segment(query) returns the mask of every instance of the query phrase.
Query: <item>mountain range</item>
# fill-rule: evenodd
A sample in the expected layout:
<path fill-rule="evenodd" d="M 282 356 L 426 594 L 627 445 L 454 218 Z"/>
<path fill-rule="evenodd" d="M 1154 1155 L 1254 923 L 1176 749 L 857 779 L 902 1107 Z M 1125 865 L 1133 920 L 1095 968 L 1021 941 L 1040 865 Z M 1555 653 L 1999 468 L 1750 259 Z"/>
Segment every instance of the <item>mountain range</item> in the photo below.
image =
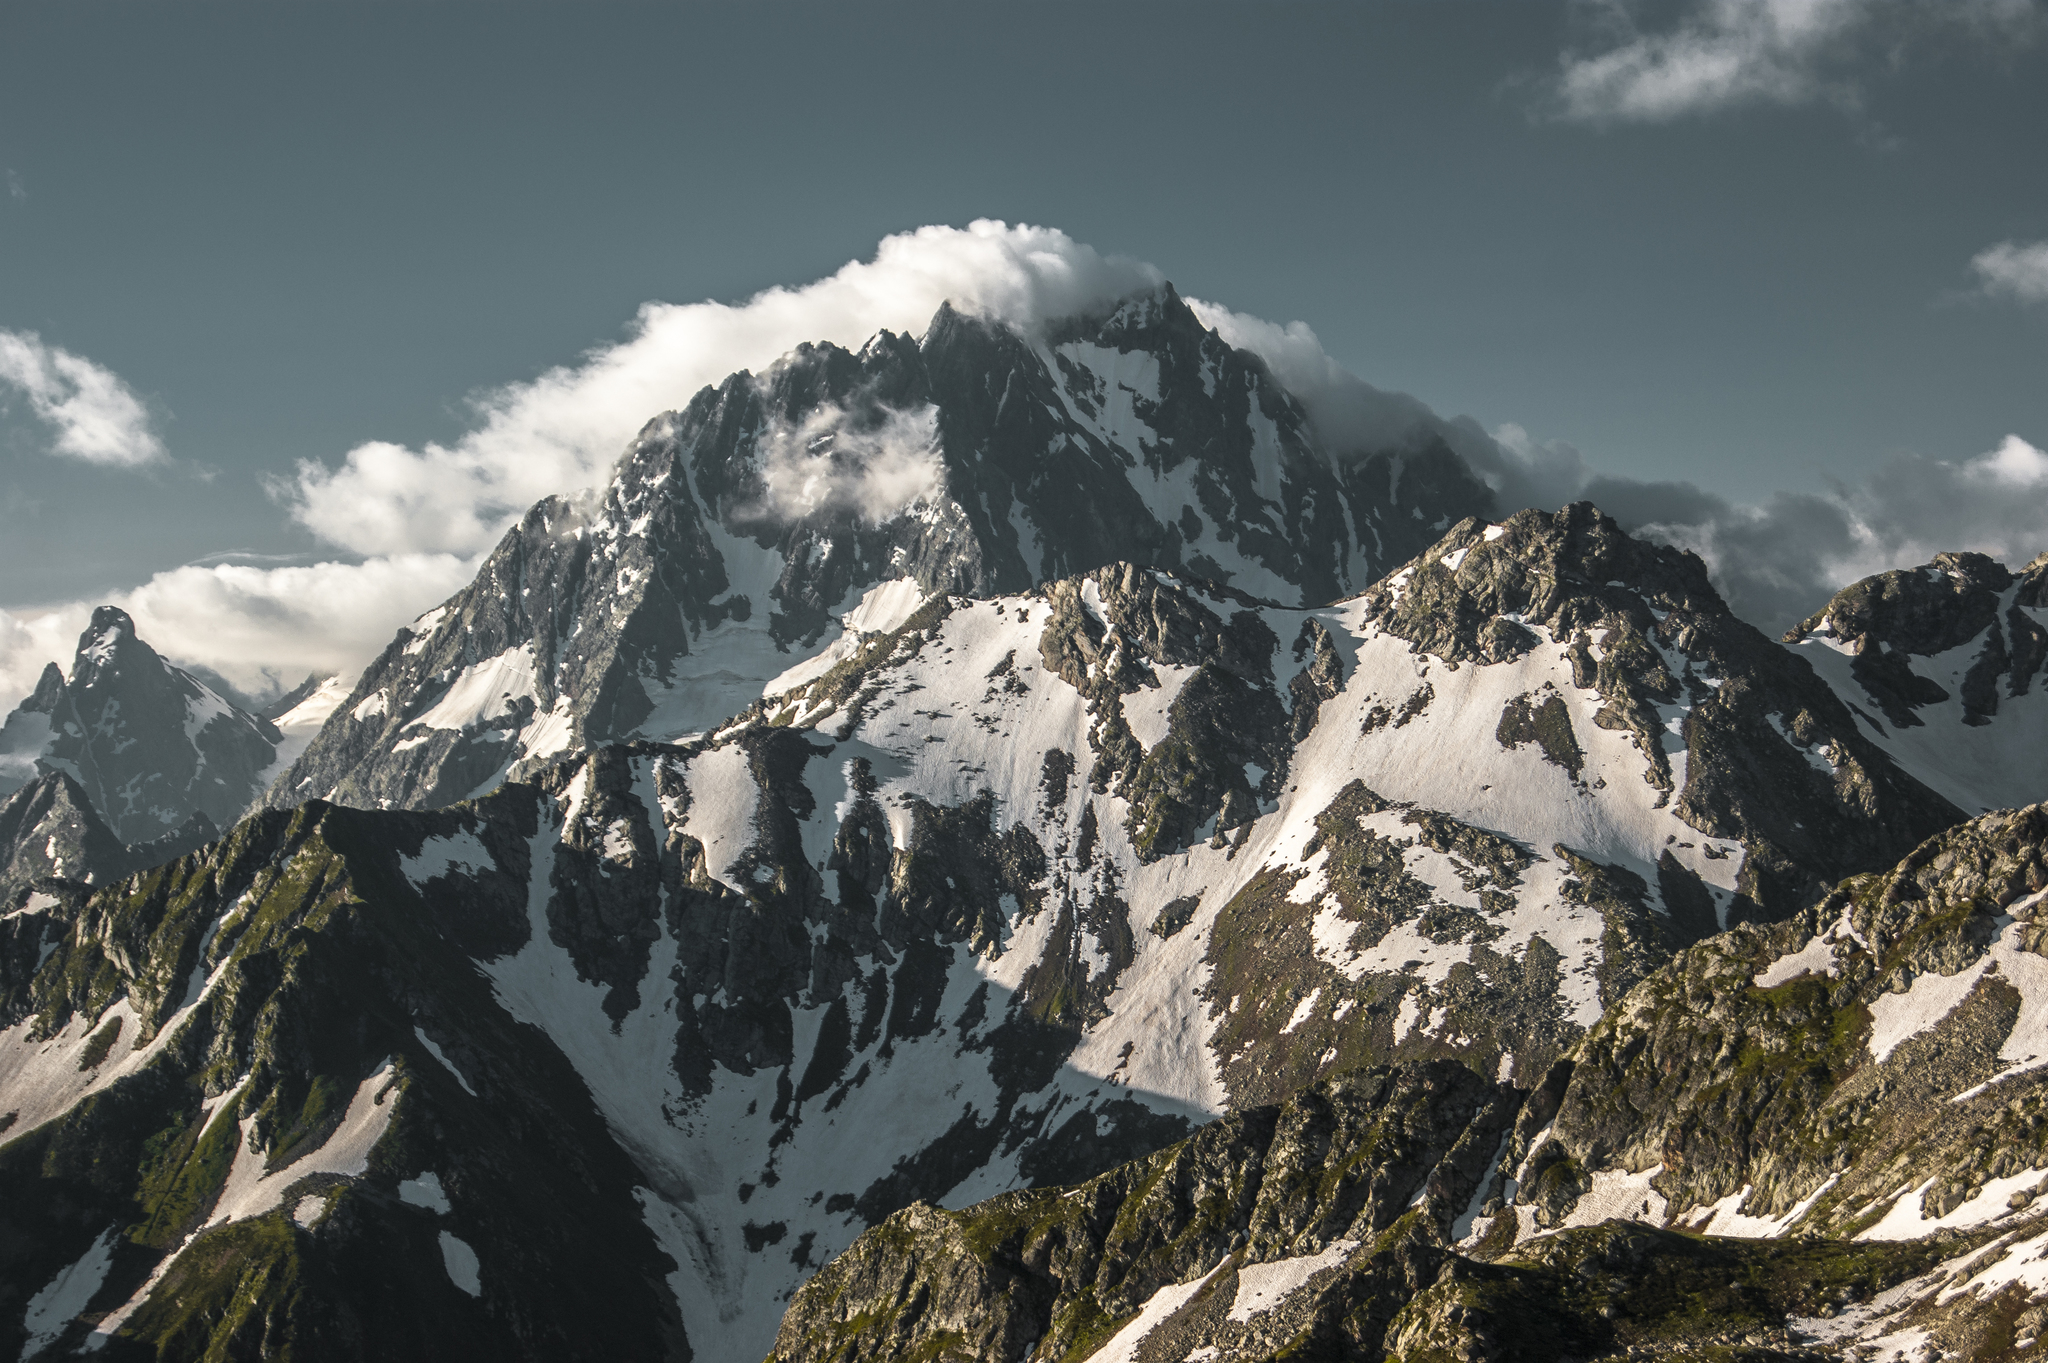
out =
<path fill-rule="evenodd" d="M 763 375 L 740 373 L 648 422 L 600 490 L 535 505 L 458 595 L 406 627 L 356 678 L 317 678 L 259 717 L 162 660 L 111 607 L 6 720 L 0 858 L 0 1348 L 22 1356 L 955 1359 L 1846 1357 L 1857 1347 L 2022 1350 L 2047 1316 L 2032 1193 L 2047 1167 L 2034 908 L 2048 893 L 2038 752 L 2048 554 L 2017 571 L 1970 553 L 1852 583 L 1779 641 L 1732 615 L 1694 555 L 1632 537 L 1590 504 L 1509 513 L 1428 422 L 1381 449 L 1333 448 L 1261 361 L 1208 331 L 1169 286 L 1033 332 L 942 308 L 923 336 L 801 347 Z"/>

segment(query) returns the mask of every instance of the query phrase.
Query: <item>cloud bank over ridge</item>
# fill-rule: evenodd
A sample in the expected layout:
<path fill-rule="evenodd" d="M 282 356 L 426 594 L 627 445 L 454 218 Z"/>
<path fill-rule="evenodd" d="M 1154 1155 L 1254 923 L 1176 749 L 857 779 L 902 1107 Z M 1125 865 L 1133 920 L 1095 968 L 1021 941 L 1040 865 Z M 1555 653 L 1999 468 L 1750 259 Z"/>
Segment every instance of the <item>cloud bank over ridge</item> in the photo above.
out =
<path fill-rule="evenodd" d="M 1591 499 L 1633 532 L 1692 550 L 1704 559 L 1717 587 L 1737 613 L 1775 634 L 1817 609 L 1835 589 L 1866 575 L 1929 561 L 1940 551 L 1982 551 L 2016 568 L 2048 548 L 2048 452 L 2011 433 L 1990 451 L 1955 460 L 1898 454 L 1861 479 L 1835 481 L 1825 493 L 1777 492 L 1762 506 L 1737 505 L 1689 482 L 1649 482 L 1600 474 L 1562 441 L 1538 445 L 1517 427 L 1497 431 L 1506 461 L 1503 483 L 1520 487 L 1524 504 L 1547 505 L 1576 498 Z"/>
<path fill-rule="evenodd" d="M 337 469 L 309 459 L 280 491 L 297 520 L 329 543 L 363 555 L 418 551 L 470 554 L 490 546 L 513 517 L 543 496 L 597 483 L 641 424 L 740 369 L 760 371 L 803 342 L 830 341 L 855 350 L 882 328 L 919 335 L 942 303 L 1025 327 L 1088 310 L 1163 281 L 1158 269 L 1140 262 L 1102 254 L 1054 229 L 979 220 L 965 228 L 927 227 L 885 238 L 872 261 L 855 261 L 809 286 L 767 289 L 743 303 L 644 304 L 626 340 L 525 382 L 506 385 L 475 401 L 477 426 L 453 445 L 430 444 L 418 450 L 375 441 L 351 449 Z"/>
<path fill-rule="evenodd" d="M 476 400 L 472 431 L 450 445 L 359 444 L 333 465 L 307 460 L 273 489 L 290 515 L 338 549 L 337 561 L 280 566 L 215 561 L 183 565 L 113 598 L 165 654 L 258 693 L 293 684 L 308 671 L 352 670 L 380 651 L 398 627 L 462 587 L 506 527 L 536 499 L 597 484 L 646 420 L 742 367 L 759 372 L 802 342 L 827 340 L 856 348 L 882 328 L 918 334 L 943 301 L 1026 328 L 1093 309 L 1164 280 L 1153 265 L 1100 253 L 1054 229 L 979 220 L 965 228 L 928 227 L 886 238 L 874 254 L 805 287 L 769 289 L 742 303 L 644 304 L 624 340 L 526 382 L 506 385 Z M 1818 494 L 1782 493 L 1762 507 L 1740 507 L 1690 484 L 1605 477 L 1568 443 L 1536 440 L 1512 424 L 1490 432 L 1468 417 L 1443 418 L 1413 396 L 1374 388 L 1336 363 L 1304 322 L 1274 323 L 1191 298 L 1195 312 L 1229 342 L 1258 354 L 1303 402 L 1331 449 L 1383 449 L 1440 437 L 1492 485 L 1502 511 L 1591 497 L 1627 525 L 1700 551 L 1735 609 L 1771 629 L 1815 608 L 1832 590 L 1866 572 L 1924 560 L 1940 549 L 1975 548 L 2018 562 L 2035 554 L 2048 505 L 2048 455 L 2016 434 L 1992 451 L 1954 462 L 1902 455 L 1868 477 Z M 872 517 L 930 490 L 937 471 L 916 413 L 878 432 L 794 430 L 771 442 L 770 499 L 787 507 L 833 502 Z M 0 709 L 27 692 L 46 661 L 67 662 L 96 599 L 0 615 Z"/>

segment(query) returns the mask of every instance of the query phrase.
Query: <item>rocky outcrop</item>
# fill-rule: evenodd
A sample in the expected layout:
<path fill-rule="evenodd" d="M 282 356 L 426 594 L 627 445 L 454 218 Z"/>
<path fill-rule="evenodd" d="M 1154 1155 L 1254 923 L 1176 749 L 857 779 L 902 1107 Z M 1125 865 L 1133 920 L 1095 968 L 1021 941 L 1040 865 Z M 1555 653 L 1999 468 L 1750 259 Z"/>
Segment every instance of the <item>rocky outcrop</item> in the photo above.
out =
<path fill-rule="evenodd" d="M 194 811 L 181 826 L 143 844 L 123 844 L 97 815 L 82 786 L 60 769 L 37 778 L 0 801 L 0 902 L 16 897 L 25 888 L 48 877 L 87 885 L 108 883 L 139 869 L 163 863 L 214 838 L 218 832 L 203 811 Z"/>
<path fill-rule="evenodd" d="M 1943 553 L 1921 567 L 1890 571 L 1855 582 L 1784 636 L 1856 714 L 1872 741 L 1917 778 L 1971 814 L 2029 803 L 2041 797 L 2033 754 L 2048 735 L 2048 706 L 2037 683 L 2048 652 L 2048 554 L 2015 572 L 1979 553 Z"/>
<path fill-rule="evenodd" d="M 914 1205 L 870 1230 L 796 1295 L 775 1341 L 773 1360 L 1086 1358 L 1123 1332 L 1138 1329 L 1152 1357 L 1270 1357 L 1309 1351 L 1320 1357 L 1369 1357 L 1403 1300 L 1433 1280 L 1446 1256 L 1443 1238 L 1497 1145 L 1516 1103 L 1460 1066 L 1438 1063 L 1368 1071 L 1316 1086 L 1281 1105 L 1236 1113 L 1156 1155 L 1071 1189 L 1007 1194 L 961 1213 Z"/>
<path fill-rule="evenodd" d="M 1602 697 L 1595 725 L 1632 736 L 1646 762 L 1643 779 L 1667 794 L 1686 823 L 1708 837 L 1739 839 L 1749 848 L 1729 920 L 1782 918 L 1804 906 L 1847 873 L 1886 864 L 1913 844 L 1963 817 L 1963 811 L 1902 769 L 1859 725 L 1851 710 L 1807 664 L 1731 614 L 1708 582 L 1703 563 L 1687 552 L 1634 539 L 1588 503 L 1550 514 L 1525 510 L 1498 526 L 1462 522 L 1419 559 L 1366 593 L 1369 620 L 1423 653 L 1457 664 L 1496 664 L 1550 648 L 1565 652 L 1576 685 Z M 1577 744 L 1544 711 L 1524 698 L 1502 716 L 1501 743 L 1539 742 L 1547 759 L 1571 769 Z"/>
<path fill-rule="evenodd" d="M 1788 644 L 1822 636 L 1853 652 L 1852 674 L 1892 726 L 1903 728 L 1923 723 L 1915 711 L 1951 698 L 1950 685 L 1959 693 L 1966 724 L 1985 726 L 1998 713 L 2000 697 L 2014 698 L 2028 693 L 2048 656 L 2048 633 L 2029 611 L 2048 606 L 2048 553 L 2034 560 L 2018 573 L 1979 553 L 1942 553 L 1925 566 L 1876 574 L 1845 587 L 1823 608 L 1785 634 Z M 1913 661 L 1948 653 L 1973 642 L 1979 645 L 1960 681 L 1916 672 Z"/>
<path fill-rule="evenodd" d="M 1863 1245 L 1811 1239 L 1788 1243 L 1709 1239 L 1619 1222 L 1567 1231 L 1535 1241 L 1492 1263 L 1451 1257 L 1433 1283 L 1402 1307 L 1380 1342 L 1385 1356 L 1411 1363 L 1484 1361 L 1540 1363 L 1560 1359 L 1727 1359 L 1735 1363 L 1820 1363 L 1845 1357 L 1826 1338 L 1825 1326 L 1846 1308 L 1871 1301 L 1940 1263 L 1944 1251 L 1930 1245 Z"/>
<path fill-rule="evenodd" d="M 561 1053 L 494 1004 L 488 982 L 454 943 L 480 931 L 515 934 L 524 928 L 523 894 L 496 916 L 476 888 L 416 890 L 402 859 L 439 835 L 523 849 L 534 807 L 524 788 L 492 806 L 432 816 L 356 813 L 319 804 L 251 819 L 215 845 L 83 897 L 64 891 L 62 936 L 34 957 L 0 952 L 0 994 L 12 1002 L 0 1080 L 0 1347 L 30 1357 L 101 1348 L 106 1356 L 688 1358 L 689 1348 L 663 1277 L 672 1267 L 639 1214 L 635 1175 Z"/>
<path fill-rule="evenodd" d="M 1742 928 L 1689 949 L 1637 988 L 1583 1042 L 1550 1137 L 1555 1155 L 1588 1171 L 1662 1169 L 1650 1185 L 1678 1223 L 1735 1194 L 1748 1215 L 1769 1220 L 1798 1209 L 1800 1227 L 1854 1234 L 1901 1208 L 1933 1225 L 1998 1181 L 2048 1164 L 2048 1119 L 2033 1115 L 2048 1097 L 2037 1030 L 2048 995 L 2035 973 L 2041 935 L 2032 914 L 2048 883 L 2048 806 L 1978 819 L 1926 843 L 1887 873 L 1852 879 L 1796 920 L 1773 928 Z M 1536 1208 L 1537 1223 L 1568 1214 L 1570 1203 Z"/>

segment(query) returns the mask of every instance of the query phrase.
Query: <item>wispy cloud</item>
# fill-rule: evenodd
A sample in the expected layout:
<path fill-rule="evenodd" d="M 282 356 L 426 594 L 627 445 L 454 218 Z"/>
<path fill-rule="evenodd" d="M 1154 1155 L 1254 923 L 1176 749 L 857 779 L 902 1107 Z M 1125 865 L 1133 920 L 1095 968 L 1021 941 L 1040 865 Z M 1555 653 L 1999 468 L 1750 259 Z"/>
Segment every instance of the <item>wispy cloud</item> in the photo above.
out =
<path fill-rule="evenodd" d="M 294 684 L 310 672 L 355 671 L 388 643 L 397 627 L 458 591 L 474 576 L 480 561 L 451 555 L 411 554 L 377 558 L 356 564 L 329 562 L 277 568 L 234 563 L 184 566 L 159 574 L 137 588 L 97 598 L 42 607 L 0 610 L 0 715 L 30 691 L 46 662 L 68 667 L 94 605 L 117 604 L 134 616 L 140 636 L 174 660 L 211 669 L 245 692 L 262 695 Z"/>
<path fill-rule="evenodd" d="M 0 391 L 12 390 L 25 399 L 32 414 L 53 432 L 52 453 L 100 465 L 132 467 L 160 461 L 165 453 L 145 404 L 117 374 L 93 361 L 45 341 L 35 332 L 0 329 Z"/>
<path fill-rule="evenodd" d="M 5 172 L 6 189 L 11 200 L 22 201 L 27 199 L 28 195 L 26 188 L 21 176 L 15 170 L 8 168 Z"/>
<path fill-rule="evenodd" d="M 1497 431 L 1505 464 L 1492 476 L 1505 487 L 1503 503 L 1551 506 L 1579 498 L 1591 499 L 1635 532 L 1699 552 L 1731 608 L 1766 629 L 1779 630 L 1816 610 L 1838 587 L 1874 572 L 1922 563 L 1947 550 L 1976 550 L 2017 567 L 2048 548 L 2048 453 L 2018 435 L 2007 435 L 1994 449 L 1958 460 L 1899 455 L 1859 480 L 1835 482 L 1824 494 L 1779 492 L 1761 506 L 1736 504 L 1690 483 L 1642 481 L 1599 474 L 1567 443 L 1536 444 L 1516 427 Z"/>
<path fill-rule="evenodd" d="M 1980 281 L 1981 288 L 1986 294 L 2009 297 L 2023 303 L 2048 303 L 2048 241 L 2021 243 L 2006 241 L 1981 251 L 1972 260 L 1971 264 Z"/>
<path fill-rule="evenodd" d="M 1637 18 L 1643 6 L 1635 0 L 1599 0 L 1582 8 L 1597 39 L 1587 50 L 1566 51 L 1548 88 L 1550 112 L 1561 118 L 1592 123 L 1661 122 L 1749 105 L 1797 105 L 1824 101 L 1854 108 L 1868 71 L 1893 64 L 1929 31 L 1938 27 L 2023 41 L 2037 29 L 2041 15 L 2036 0 L 1694 0 L 1672 27 L 1646 31 Z"/>

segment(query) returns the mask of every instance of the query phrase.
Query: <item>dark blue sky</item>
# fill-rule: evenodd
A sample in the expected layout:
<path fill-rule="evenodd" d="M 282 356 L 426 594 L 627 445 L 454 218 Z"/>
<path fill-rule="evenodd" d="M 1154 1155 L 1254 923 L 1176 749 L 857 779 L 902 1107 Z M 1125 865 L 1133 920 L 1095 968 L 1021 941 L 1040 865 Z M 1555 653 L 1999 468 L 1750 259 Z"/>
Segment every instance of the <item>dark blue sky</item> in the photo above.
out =
<path fill-rule="evenodd" d="M 49 430 L 16 394 L 0 424 L 0 607 L 107 593 L 208 553 L 318 551 L 267 493 L 265 479 L 376 438 L 414 445 L 464 430 L 463 398 L 619 339 L 642 301 L 731 300 L 824 276 L 904 228 L 990 217 L 1056 226 L 1101 250 L 1151 260 L 1187 292 L 1276 321 L 1301 319 L 1357 374 L 1452 412 L 1576 444 L 1599 471 L 1695 481 L 1742 502 L 1857 480 L 1895 454 L 1967 460 L 2014 434 L 2048 444 L 2048 306 L 1981 294 L 1970 260 L 1997 242 L 2048 239 L 2048 44 L 1878 3 L 1824 43 L 1777 53 L 1812 90 L 1725 98 L 1660 119 L 1554 117 L 1560 56 L 1623 43 L 1585 5 L 1434 3 L 611 6 L 19 4 L 0 7 L 0 162 L 15 189 L 0 199 L 0 329 L 29 332 L 110 369 L 149 404 L 169 461 L 137 472 L 51 456 Z M 1700 4 L 1643 13 L 1644 33 L 1702 21 Z"/>

